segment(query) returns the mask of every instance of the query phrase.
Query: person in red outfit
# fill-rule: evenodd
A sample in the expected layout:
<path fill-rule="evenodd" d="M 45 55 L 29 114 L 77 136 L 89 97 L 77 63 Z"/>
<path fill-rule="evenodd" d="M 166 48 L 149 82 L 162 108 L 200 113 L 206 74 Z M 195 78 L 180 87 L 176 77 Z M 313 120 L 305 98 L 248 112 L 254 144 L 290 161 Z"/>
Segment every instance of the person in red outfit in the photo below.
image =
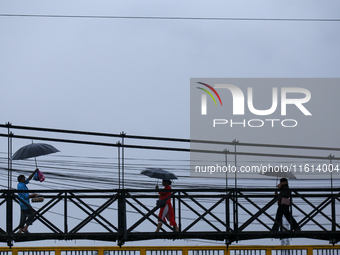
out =
<path fill-rule="evenodd" d="M 160 208 L 159 214 L 159 218 L 166 222 L 166 218 L 170 223 L 170 225 L 174 227 L 175 231 L 179 231 L 178 227 L 175 221 L 175 217 L 173 208 L 171 203 L 171 199 L 170 198 L 166 200 L 166 204 L 165 206 Z M 172 194 L 170 193 L 172 192 L 162 191 L 164 192 L 159 192 L 159 198 L 160 200 L 165 199 Z M 165 190 L 171 190 L 171 181 L 169 180 L 163 180 L 162 182 L 162 186 L 163 184 Z M 158 220 L 158 223 L 156 231 L 158 233 L 162 226 L 162 224 L 161 220 Z M 158 185 L 156 185 L 156 189 L 158 189 Z"/>

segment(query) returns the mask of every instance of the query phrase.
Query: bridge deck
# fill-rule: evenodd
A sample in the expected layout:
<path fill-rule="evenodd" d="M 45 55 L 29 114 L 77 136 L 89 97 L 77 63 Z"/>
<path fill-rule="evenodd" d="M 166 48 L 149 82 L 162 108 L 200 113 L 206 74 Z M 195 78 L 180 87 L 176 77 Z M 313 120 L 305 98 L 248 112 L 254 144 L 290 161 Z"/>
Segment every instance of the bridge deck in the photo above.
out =
<path fill-rule="evenodd" d="M 86 254 L 91 255 L 152 255 L 150 254 L 161 255 L 165 254 L 170 255 L 220 255 L 235 255 L 239 254 L 244 255 L 290 255 L 294 254 L 309 255 L 335 255 L 340 253 L 340 245 L 305 245 L 263 246 L 260 245 L 256 246 L 246 246 L 232 245 L 230 246 L 152 246 L 133 246 L 120 248 L 111 246 L 79 247 L 22 247 L 4 248 L 0 247 L 0 251 L 2 255 L 37 255 L 41 254 L 56 255 Z"/>

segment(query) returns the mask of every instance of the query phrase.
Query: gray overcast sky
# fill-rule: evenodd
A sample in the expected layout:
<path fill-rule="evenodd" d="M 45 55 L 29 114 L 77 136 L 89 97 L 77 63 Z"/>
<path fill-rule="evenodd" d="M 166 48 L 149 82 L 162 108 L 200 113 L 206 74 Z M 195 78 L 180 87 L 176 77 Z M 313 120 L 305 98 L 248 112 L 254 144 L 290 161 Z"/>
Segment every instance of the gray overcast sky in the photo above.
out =
<path fill-rule="evenodd" d="M 189 137 L 189 83 L 191 77 L 338 77 L 340 53 L 338 44 L 339 40 L 340 22 L 246 21 L 168 20 L 55 18 L 0 17 L 0 76 L 2 90 L 0 104 L 2 124 L 10 120 L 12 124 L 99 131 L 117 133 L 123 131 L 132 134 L 178 137 Z M 0 0 L 1 14 L 45 14 L 80 15 L 204 17 L 279 18 L 337 18 L 340 3 L 336 1 L 208 1 L 33 1 L 25 2 Z"/>
<path fill-rule="evenodd" d="M 0 17 L 0 80 L 1 84 L 0 111 L 0 122 L 21 125 L 118 133 L 124 131 L 128 134 L 190 138 L 190 78 L 201 77 L 211 78 L 238 77 L 305 77 L 314 78 L 339 77 L 340 55 L 339 41 L 340 33 L 340 22 L 252 21 L 172 20 L 116 19 L 15 17 Z M 0 14 L 98 15 L 125 16 L 261 18 L 302 18 L 339 19 L 340 1 L 155 1 L 40 1 L 8 1 L 0 0 Z M 332 119 L 337 117 L 337 109 L 331 109 Z M 6 151 L 8 145 L 4 143 L 2 151 Z"/>

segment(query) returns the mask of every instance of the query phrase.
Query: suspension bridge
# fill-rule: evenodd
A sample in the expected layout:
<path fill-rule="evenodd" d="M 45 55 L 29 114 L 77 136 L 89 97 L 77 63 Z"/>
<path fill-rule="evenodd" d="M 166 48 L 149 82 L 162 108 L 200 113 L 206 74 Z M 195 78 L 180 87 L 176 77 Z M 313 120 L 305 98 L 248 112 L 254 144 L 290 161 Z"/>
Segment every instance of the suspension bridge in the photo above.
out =
<path fill-rule="evenodd" d="M 282 225 L 280 231 L 270 231 L 275 221 L 278 197 L 274 195 L 275 189 L 264 187 L 259 188 L 249 187 L 228 186 L 228 181 L 225 186 L 207 187 L 196 185 L 189 187 L 172 188 L 170 198 L 174 208 L 175 218 L 179 228 L 179 233 L 165 222 L 159 234 L 154 232 L 159 221 L 157 201 L 157 189 L 139 186 L 133 181 L 129 187 L 125 181 L 127 169 L 126 149 L 189 152 L 190 149 L 183 147 L 179 148 L 144 145 L 131 145 L 125 143 L 126 139 L 140 139 L 149 141 L 164 140 L 179 143 L 188 142 L 188 140 L 130 136 L 123 133 L 115 135 L 98 133 L 16 126 L 9 124 L 0 126 L 7 129 L 8 133 L 0 133 L 0 137 L 7 139 L 8 149 L 7 166 L 2 168 L 8 175 L 8 188 L 0 190 L 0 210 L 3 216 L 0 225 L 0 241 L 12 247 L 14 242 L 45 240 L 77 240 L 84 239 L 116 242 L 120 247 L 129 242 L 140 240 L 165 239 L 175 240 L 184 239 L 195 239 L 221 241 L 228 245 L 244 240 L 271 238 L 305 238 L 329 241 L 333 245 L 339 242 L 340 236 L 339 214 L 340 206 L 340 188 L 331 187 L 314 188 L 290 188 L 291 203 L 290 207 L 291 217 L 295 218 L 302 230 L 298 231 Z M 59 189 L 60 183 L 53 188 L 38 189 L 36 184 L 30 191 L 44 197 L 44 202 L 33 205 L 35 219 L 30 234 L 19 234 L 17 225 L 20 191 L 12 188 L 12 172 L 28 171 L 31 165 L 22 166 L 14 169 L 11 160 L 13 139 L 40 140 L 60 143 L 109 147 L 118 149 L 116 167 L 118 177 L 117 188 L 104 188 L 99 179 L 93 178 L 83 179 L 82 175 L 76 176 L 76 183 L 96 181 L 93 188 L 77 188 L 70 183 L 66 189 Z M 115 143 L 102 142 L 97 140 L 76 140 L 50 136 L 45 133 L 56 133 L 64 135 L 71 135 L 75 134 L 89 136 L 114 137 L 122 139 Z M 10 131 L 15 129 L 33 132 L 41 132 L 45 135 L 14 134 Z M 315 158 L 325 160 L 339 160 L 335 157 L 315 156 Z M 326 150 L 338 151 L 333 147 Z M 78 173 L 86 174 L 86 170 Z M 60 178 L 66 178 L 67 173 Z M 105 179 L 109 178 L 106 172 Z M 62 163 L 57 166 L 62 168 Z"/>

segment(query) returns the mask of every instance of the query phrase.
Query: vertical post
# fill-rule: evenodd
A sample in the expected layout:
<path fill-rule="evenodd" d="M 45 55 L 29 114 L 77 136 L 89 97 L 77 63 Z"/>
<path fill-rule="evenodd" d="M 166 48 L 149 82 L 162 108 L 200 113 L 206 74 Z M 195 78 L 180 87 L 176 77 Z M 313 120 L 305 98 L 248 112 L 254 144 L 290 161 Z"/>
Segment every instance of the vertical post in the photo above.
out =
<path fill-rule="evenodd" d="M 18 255 L 18 249 L 19 251 L 18 247 L 17 249 L 10 247 L 12 254 L 13 255 Z M 57 253 L 56 255 L 58 255 Z"/>
<path fill-rule="evenodd" d="M 117 142 L 118 148 L 118 187 L 120 190 L 121 186 L 121 176 L 120 161 L 120 153 L 121 143 L 119 142 Z"/>
<path fill-rule="evenodd" d="M 227 246 L 224 251 L 224 254 L 226 255 L 230 255 L 229 244 L 227 244 Z"/>
<path fill-rule="evenodd" d="M 180 192 L 178 192 L 178 219 L 179 225 L 178 223 L 179 228 L 180 233 L 181 231 L 181 209 L 180 196 Z"/>
<path fill-rule="evenodd" d="M 314 254 L 313 251 L 313 247 L 310 246 L 305 248 L 307 248 L 307 255 L 313 255 Z M 316 253 L 319 254 L 319 253 L 320 252 Z"/>
<path fill-rule="evenodd" d="M 55 255 L 61 255 L 61 248 L 57 247 L 55 249 Z"/>
<path fill-rule="evenodd" d="M 118 195 L 119 193 L 118 202 L 118 231 L 119 235 L 118 240 L 118 246 L 122 246 L 125 242 L 127 233 L 126 232 L 126 201 L 124 189 L 124 139 L 125 133 L 121 132 L 122 139 L 122 143 L 118 142 L 118 151 L 119 173 L 119 188 Z M 122 165 L 120 162 L 121 157 L 122 159 Z M 120 173 L 120 168 L 122 171 L 122 173 Z M 120 150 L 122 150 L 122 153 L 120 153 Z"/>
<path fill-rule="evenodd" d="M 11 190 L 7 190 L 6 203 L 6 225 L 7 239 L 7 243 L 10 248 L 12 245 L 13 227 L 13 195 L 14 190 L 12 188 Z"/>
<path fill-rule="evenodd" d="M 238 202 L 237 197 L 237 193 L 236 188 L 233 193 L 234 200 L 233 207 L 234 223 L 234 231 L 236 234 L 236 241 L 238 241 L 238 208 L 237 204 Z"/>
<path fill-rule="evenodd" d="M 227 170 L 228 168 L 227 155 L 229 151 L 230 150 L 225 149 L 223 150 L 225 153 L 225 164 Z M 228 171 L 226 171 L 226 189 L 228 189 L 228 174 L 227 176 Z"/>
<path fill-rule="evenodd" d="M 292 200 L 291 191 L 289 188 L 288 190 L 289 194 L 288 192 L 290 202 L 289 207 L 289 218 L 290 226 L 289 230 L 292 231 L 293 231 L 293 227 L 292 220 L 293 216 L 292 205 L 293 201 Z M 281 228 L 284 229 L 285 225 L 284 227 L 284 221 L 282 220 Z M 282 241 L 281 239 L 281 243 L 282 245 Z"/>
<path fill-rule="evenodd" d="M 10 124 L 8 121 L 7 125 L 8 133 L 8 189 L 9 191 L 11 189 L 10 184 L 11 186 L 10 182 L 11 184 L 10 178 L 11 180 L 10 175 Z"/>
<path fill-rule="evenodd" d="M 235 190 L 237 187 L 237 154 L 236 147 L 238 142 L 239 144 L 239 141 L 235 139 L 233 140 L 235 155 L 235 171 L 236 169 L 235 174 Z"/>
<path fill-rule="evenodd" d="M 140 255 L 146 255 L 146 247 L 144 246 L 140 247 L 142 246 L 139 247 L 140 251 Z"/>
<path fill-rule="evenodd" d="M 12 241 L 13 232 L 12 234 L 13 228 L 13 198 L 14 196 L 12 186 L 12 159 L 11 161 L 12 153 L 12 134 L 10 131 L 11 123 L 7 122 L 8 134 L 8 187 L 6 199 L 6 230 L 8 237 L 7 241 L 7 245 L 11 248 L 13 244 Z"/>
<path fill-rule="evenodd" d="M 127 133 L 121 132 L 122 140 L 122 186 L 123 190 L 125 188 L 124 185 L 124 138 L 126 134 Z"/>
<path fill-rule="evenodd" d="M 227 176 L 228 170 L 228 164 L 227 157 L 229 150 L 225 149 L 224 148 L 225 156 L 225 163 L 227 171 L 226 172 L 226 196 L 225 207 L 226 227 L 226 231 L 227 233 L 230 229 L 230 212 L 229 208 L 230 204 L 229 204 L 228 187 L 228 174 Z"/>
<path fill-rule="evenodd" d="M 332 179 L 333 166 L 332 169 L 329 169 L 331 176 L 331 193 L 333 196 L 333 177 Z M 330 154 L 329 156 L 330 160 L 330 167 L 332 164 L 332 158 L 333 158 L 335 157 Z"/>
<path fill-rule="evenodd" d="M 226 191 L 226 201 L 225 206 L 226 222 L 226 232 L 230 231 L 230 200 L 229 202 L 230 195 L 228 195 L 228 191 Z"/>
<path fill-rule="evenodd" d="M 238 241 L 238 204 L 237 206 L 238 202 L 237 185 L 237 152 L 236 150 L 237 144 L 239 141 L 235 139 L 233 141 L 234 145 L 235 157 L 235 183 L 234 200 L 234 230 L 236 234 L 236 241 Z"/>
<path fill-rule="evenodd" d="M 333 196 L 333 184 L 332 171 L 333 173 L 332 159 L 335 157 L 330 154 L 328 157 L 329 157 L 330 161 L 329 169 L 331 176 L 331 204 L 332 220 L 332 231 L 336 231 L 336 217 L 335 202 L 335 198 Z"/>
<path fill-rule="evenodd" d="M 181 248 L 184 249 L 182 251 L 182 255 L 188 255 L 188 251 L 189 249 L 190 248 L 186 247 Z"/>
<path fill-rule="evenodd" d="M 11 123 L 8 122 L 7 124 L 8 134 L 8 189 L 12 189 L 12 158 L 11 160 L 12 154 L 12 137 L 13 133 L 10 131 Z"/>
<path fill-rule="evenodd" d="M 125 191 L 123 190 L 119 190 L 118 205 L 118 231 L 119 235 L 118 240 L 118 245 L 121 246 L 124 244 L 127 236 L 126 227 L 126 202 Z"/>
<path fill-rule="evenodd" d="M 332 231 L 335 232 L 336 230 L 336 213 L 335 200 L 336 202 L 335 196 L 332 196 L 332 202 L 331 200 L 332 206 Z"/>
<path fill-rule="evenodd" d="M 67 217 L 68 215 L 67 212 L 68 214 L 67 210 L 68 212 L 67 207 L 67 192 L 65 192 L 64 201 L 64 234 L 68 234 L 68 221 Z"/>

